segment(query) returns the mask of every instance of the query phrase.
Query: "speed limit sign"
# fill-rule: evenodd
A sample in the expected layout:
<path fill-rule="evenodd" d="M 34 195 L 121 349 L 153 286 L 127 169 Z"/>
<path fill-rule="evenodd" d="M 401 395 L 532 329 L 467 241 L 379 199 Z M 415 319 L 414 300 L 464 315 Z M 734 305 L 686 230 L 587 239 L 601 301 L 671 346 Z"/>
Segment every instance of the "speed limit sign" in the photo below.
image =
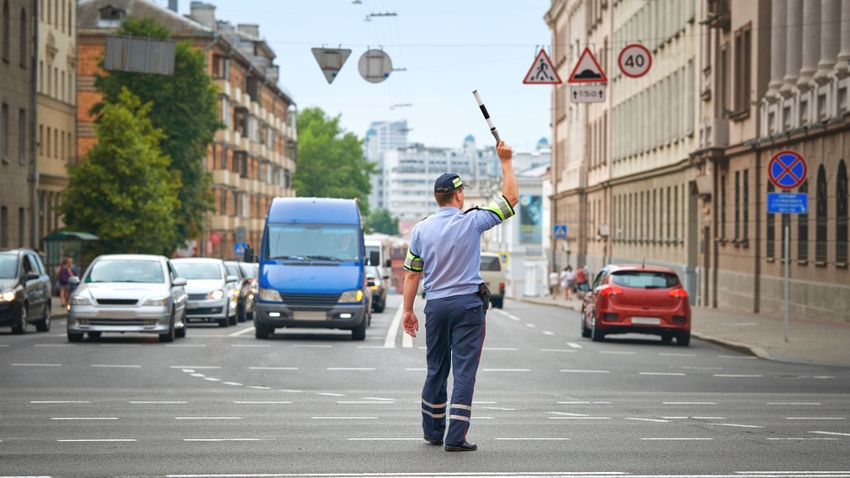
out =
<path fill-rule="evenodd" d="M 619 67 L 624 75 L 633 78 L 638 78 L 643 76 L 649 71 L 652 64 L 652 56 L 649 50 L 641 44 L 631 44 L 624 47 L 619 54 L 618 61 Z"/>

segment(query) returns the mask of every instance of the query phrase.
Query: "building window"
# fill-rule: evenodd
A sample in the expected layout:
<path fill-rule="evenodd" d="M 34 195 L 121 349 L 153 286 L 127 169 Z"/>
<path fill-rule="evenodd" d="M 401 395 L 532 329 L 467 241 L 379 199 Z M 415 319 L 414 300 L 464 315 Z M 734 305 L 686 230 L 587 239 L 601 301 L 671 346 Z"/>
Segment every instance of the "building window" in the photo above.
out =
<path fill-rule="evenodd" d="M 734 192 L 734 239 L 737 241 L 740 237 L 740 171 L 735 171 Z"/>
<path fill-rule="evenodd" d="M 8 161 L 9 124 L 8 105 L 4 103 L 0 109 L 0 158 L 3 162 Z"/>
<path fill-rule="evenodd" d="M 221 191 L 220 189 L 220 202 L 219 206 L 220 206 L 219 212 L 222 216 L 227 214 L 227 190 L 222 189 Z"/>
<path fill-rule="evenodd" d="M 9 238 L 8 215 L 8 210 L 6 206 L 2 206 L 0 209 L 0 247 L 5 248 L 9 248 Z"/>
<path fill-rule="evenodd" d="M 43 125 L 39 124 L 38 135 L 38 142 L 37 147 L 38 155 L 43 155 Z"/>
<path fill-rule="evenodd" d="M 69 34 L 73 35 L 74 31 L 73 29 L 74 15 L 75 8 L 73 6 L 73 2 L 69 2 L 68 5 L 68 12 L 67 21 L 68 25 L 67 26 L 68 30 L 67 30 Z"/>
<path fill-rule="evenodd" d="M 808 261 L 808 221 L 809 217 L 808 214 L 798 214 L 798 246 L 797 257 L 798 261 Z M 798 191 L 800 193 L 808 193 L 808 181 L 805 181 L 800 187 Z"/>
<path fill-rule="evenodd" d="M 648 222 L 646 219 L 646 211 L 648 210 L 643 207 L 644 203 L 644 199 L 645 195 L 643 191 L 641 191 L 639 201 L 640 208 L 639 217 L 639 239 L 643 241 L 646 237 L 646 222 Z"/>
<path fill-rule="evenodd" d="M 19 109 L 19 116 L 18 120 L 19 124 L 18 143 L 18 159 L 20 164 L 25 164 L 27 155 L 27 126 L 26 111 L 23 109 Z"/>
<path fill-rule="evenodd" d="M 666 192 L 666 231 L 665 238 L 669 240 L 672 236 L 671 237 L 672 207 L 672 200 L 671 187 L 668 186 Z"/>
<path fill-rule="evenodd" d="M 9 63 L 10 51 L 10 47 L 11 23 L 9 5 L 8 0 L 4 0 L 2 14 L 2 57 L 5 62 Z"/>
<path fill-rule="evenodd" d="M 749 172 L 747 168 L 743 171 L 743 175 L 742 192 L 743 190 L 742 207 L 743 215 L 742 220 L 743 240 L 748 240 L 749 226 Z"/>
<path fill-rule="evenodd" d="M 735 83 L 734 87 L 735 113 L 742 114 L 748 113 L 750 108 L 751 91 L 751 34 L 752 26 L 749 24 L 735 32 L 735 73 L 734 77 Z"/>
<path fill-rule="evenodd" d="M 229 72 L 229 58 L 219 55 L 214 55 L 213 60 L 213 74 L 214 78 L 221 79 L 229 80 L 230 77 Z"/>
<path fill-rule="evenodd" d="M 25 219 L 25 209 L 21 207 L 18 212 L 18 242 L 17 247 L 24 247 L 26 226 Z"/>
<path fill-rule="evenodd" d="M 828 195 L 825 171 L 823 165 L 819 165 L 817 176 L 816 205 L 816 255 L 815 260 L 819 263 L 826 263 L 827 259 L 827 201 Z"/>
<path fill-rule="evenodd" d="M 846 168 L 845 161 L 841 159 L 838 169 L 838 175 L 836 179 L 836 263 L 846 265 L 848 261 L 848 178 Z"/>
<path fill-rule="evenodd" d="M 730 75 L 729 54 L 728 48 L 725 46 L 721 48 L 720 59 L 718 66 L 718 101 L 721 117 L 725 117 L 724 114 L 726 110 L 729 110 Z"/>
<path fill-rule="evenodd" d="M 772 260 L 775 256 L 775 215 L 771 213 L 767 213 L 766 226 L 766 257 Z M 775 188 L 772 183 L 767 183 L 767 192 L 771 193 L 775 192 Z"/>
<path fill-rule="evenodd" d="M 28 50 L 27 47 L 29 43 L 28 38 L 28 21 L 26 9 L 22 8 L 20 14 L 19 25 L 20 23 L 19 32 L 19 53 L 20 57 L 19 62 L 20 67 L 26 69 L 28 56 L 27 54 Z"/>
<path fill-rule="evenodd" d="M 720 238 L 725 241 L 726 235 L 726 221 L 727 217 L 726 208 L 726 176 L 721 174 L 720 179 L 720 202 L 721 200 L 720 209 Z"/>

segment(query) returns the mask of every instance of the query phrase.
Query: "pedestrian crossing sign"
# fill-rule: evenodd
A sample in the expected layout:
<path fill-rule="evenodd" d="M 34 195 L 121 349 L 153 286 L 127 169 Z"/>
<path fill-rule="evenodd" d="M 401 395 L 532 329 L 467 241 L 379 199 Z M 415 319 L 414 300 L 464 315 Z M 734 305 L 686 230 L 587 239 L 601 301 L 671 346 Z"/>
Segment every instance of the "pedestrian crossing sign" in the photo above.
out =
<path fill-rule="evenodd" d="M 541 49 L 537 55 L 534 61 L 526 75 L 523 81 L 524 84 L 561 84 L 562 82 L 558 74 L 556 69 L 544 49 Z"/>

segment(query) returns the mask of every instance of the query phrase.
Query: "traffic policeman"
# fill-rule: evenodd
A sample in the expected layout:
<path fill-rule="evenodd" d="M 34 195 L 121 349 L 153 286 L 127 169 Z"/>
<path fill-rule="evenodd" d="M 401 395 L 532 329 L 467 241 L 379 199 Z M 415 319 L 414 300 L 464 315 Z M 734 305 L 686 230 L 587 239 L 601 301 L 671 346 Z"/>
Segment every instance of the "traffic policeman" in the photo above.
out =
<path fill-rule="evenodd" d="M 420 278 L 424 272 L 424 288 L 427 299 L 425 314 L 428 371 L 421 398 L 424 439 L 432 445 L 445 445 L 445 451 L 474 451 L 478 446 L 466 440 L 471 415 L 474 386 L 485 334 L 485 295 L 481 288 L 483 280 L 480 274 L 480 238 L 483 233 L 514 215 L 518 197 L 518 187 L 512 163 L 512 149 L 501 140 L 496 149 L 502 166 L 503 184 L 502 195 L 484 208 L 473 208 L 464 212 L 464 183 L 457 174 L 445 173 L 436 180 L 433 191 L 440 210 L 414 226 L 405 263 L 403 322 L 405 332 L 415 338 L 419 325 L 413 306 Z M 447 404 L 447 381 L 450 369 L 453 369 L 453 387 L 451 404 Z M 446 418 L 450 420 L 446 434 Z"/>

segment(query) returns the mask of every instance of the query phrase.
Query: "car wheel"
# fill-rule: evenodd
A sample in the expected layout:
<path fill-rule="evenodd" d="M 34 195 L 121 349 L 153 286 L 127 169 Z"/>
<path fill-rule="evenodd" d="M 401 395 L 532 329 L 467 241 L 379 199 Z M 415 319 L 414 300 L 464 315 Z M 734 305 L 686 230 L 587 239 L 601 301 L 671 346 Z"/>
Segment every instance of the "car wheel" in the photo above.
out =
<path fill-rule="evenodd" d="M 169 343 L 174 342 L 176 334 L 175 331 L 175 326 L 174 315 L 173 310 L 170 323 L 168 331 L 159 335 L 159 343 Z"/>
<path fill-rule="evenodd" d="M 605 334 L 600 328 L 596 326 L 596 322 L 594 318 L 591 327 L 591 337 L 592 341 L 597 342 L 601 342 L 604 338 Z"/>
<path fill-rule="evenodd" d="M 268 339 L 273 332 L 274 329 L 257 323 L 254 324 L 255 330 L 255 338 L 262 340 Z"/>
<path fill-rule="evenodd" d="M 491 298 L 491 303 L 494 308 L 503 309 L 504 299 L 503 297 L 498 297 L 496 298 Z"/>
<path fill-rule="evenodd" d="M 19 311 L 17 323 L 12 326 L 12 332 L 15 334 L 25 334 L 27 329 L 28 321 L 28 306 L 24 303 Z"/>
<path fill-rule="evenodd" d="M 365 340 L 366 335 L 367 321 L 367 317 L 364 318 L 360 325 L 352 329 L 352 339 L 357 341 L 361 341 Z"/>
<path fill-rule="evenodd" d="M 219 319 L 218 322 L 219 327 L 228 327 L 229 325 L 229 319 L 227 318 L 222 318 L 224 319 Z"/>
<path fill-rule="evenodd" d="M 36 323 L 36 330 L 39 332 L 49 332 L 50 328 L 50 322 L 51 306 L 49 301 L 44 305 L 43 319 Z"/>
<path fill-rule="evenodd" d="M 240 323 L 245 322 L 246 318 L 245 317 L 246 313 L 245 315 L 244 305 L 242 305 L 237 307 L 237 323 Z"/>
<path fill-rule="evenodd" d="M 87 333 L 90 340 L 98 340 L 102 337 L 102 332 L 98 331 L 93 331 Z"/>
<path fill-rule="evenodd" d="M 662 333 L 661 338 L 662 343 L 668 344 L 672 342 L 673 338 L 673 333 L 671 332 L 666 332 Z"/>
<path fill-rule="evenodd" d="M 228 316 L 228 325 L 233 325 L 233 326 L 237 325 L 238 321 L 238 309 L 236 313 L 231 317 Z M 228 312 L 229 314 L 229 310 L 228 308 Z"/>
<path fill-rule="evenodd" d="M 676 342 L 678 346 L 682 346 L 684 347 L 689 345 L 690 339 L 690 335 L 691 337 L 690 331 L 684 331 L 677 333 L 676 340 Z"/>
<path fill-rule="evenodd" d="M 581 332 L 581 336 L 585 338 L 590 338 L 591 336 L 591 329 L 590 329 L 586 327 L 585 318 L 584 312 L 582 311 L 580 318 Z"/>
<path fill-rule="evenodd" d="M 67 338 L 68 342 L 82 342 L 83 340 L 83 334 L 81 333 L 77 333 L 67 332 Z"/>
<path fill-rule="evenodd" d="M 178 338 L 185 338 L 188 325 L 188 322 L 186 317 L 186 313 L 184 312 L 181 322 L 182 323 L 182 327 L 175 330 L 175 336 Z"/>
<path fill-rule="evenodd" d="M 385 311 L 386 307 L 386 298 L 382 298 L 384 299 L 380 302 L 377 312 L 379 313 L 383 313 Z"/>

